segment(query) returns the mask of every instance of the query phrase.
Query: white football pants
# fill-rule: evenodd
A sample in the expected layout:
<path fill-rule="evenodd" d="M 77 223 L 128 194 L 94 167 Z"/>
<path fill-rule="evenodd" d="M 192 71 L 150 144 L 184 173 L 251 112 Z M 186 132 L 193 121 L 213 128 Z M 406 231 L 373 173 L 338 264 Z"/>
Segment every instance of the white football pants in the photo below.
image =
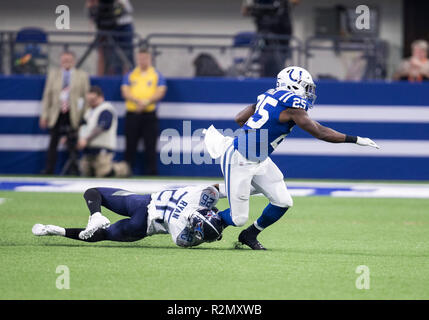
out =
<path fill-rule="evenodd" d="M 269 157 L 260 162 L 251 161 L 242 156 L 234 147 L 232 143 L 227 148 L 221 158 L 221 167 L 225 181 L 225 192 L 229 202 L 231 215 L 232 220 L 236 226 L 242 226 L 247 222 L 249 213 L 249 199 L 251 194 L 255 194 L 262 193 L 268 198 L 271 204 L 280 207 L 293 207 L 293 201 L 287 189 L 282 172 L 280 170 Z"/>

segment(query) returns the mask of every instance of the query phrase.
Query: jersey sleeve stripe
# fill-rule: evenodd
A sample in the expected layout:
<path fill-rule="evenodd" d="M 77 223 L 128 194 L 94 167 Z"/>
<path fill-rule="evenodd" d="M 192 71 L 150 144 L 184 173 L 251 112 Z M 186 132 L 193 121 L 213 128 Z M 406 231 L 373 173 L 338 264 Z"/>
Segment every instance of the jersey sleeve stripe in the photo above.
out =
<path fill-rule="evenodd" d="M 284 94 L 278 99 L 281 100 L 286 97 L 286 96 L 291 94 L 291 92 L 288 92 Z"/>
<path fill-rule="evenodd" d="M 290 97 L 294 96 L 294 93 L 291 93 L 283 99 L 283 102 L 287 102 L 287 101 Z"/>

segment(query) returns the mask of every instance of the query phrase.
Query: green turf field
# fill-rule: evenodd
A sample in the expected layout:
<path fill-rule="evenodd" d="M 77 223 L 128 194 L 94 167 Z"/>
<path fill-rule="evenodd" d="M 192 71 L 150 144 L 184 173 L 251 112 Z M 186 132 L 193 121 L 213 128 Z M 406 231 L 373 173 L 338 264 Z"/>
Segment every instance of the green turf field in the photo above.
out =
<path fill-rule="evenodd" d="M 91 244 L 59 237 L 35 237 L 30 233 L 34 223 L 55 224 L 65 227 L 85 227 L 89 215 L 81 194 L 74 194 L 0 192 L 0 198 L 6 199 L 0 206 L 0 299 L 429 299 L 429 200 L 405 199 L 372 199 L 313 197 L 294 197 L 295 206 L 277 223 L 262 233 L 259 239 L 270 251 L 256 252 L 246 249 L 232 249 L 240 229 L 231 227 L 225 230 L 222 241 L 190 249 L 176 248 L 168 235 L 158 235 L 133 243 L 102 242 Z M 56 289 L 56 267 L 64 264 L 70 269 L 70 289 Z M 355 283 L 359 275 L 355 272 L 358 265 L 367 265 L 370 272 L 370 289 L 357 290 Z M 268 201 L 262 197 L 254 197 L 251 202 L 251 222 L 256 218 Z M 105 210 L 106 215 L 113 222 L 119 217 Z M 223 199 L 219 204 L 219 209 L 227 206 Z"/>

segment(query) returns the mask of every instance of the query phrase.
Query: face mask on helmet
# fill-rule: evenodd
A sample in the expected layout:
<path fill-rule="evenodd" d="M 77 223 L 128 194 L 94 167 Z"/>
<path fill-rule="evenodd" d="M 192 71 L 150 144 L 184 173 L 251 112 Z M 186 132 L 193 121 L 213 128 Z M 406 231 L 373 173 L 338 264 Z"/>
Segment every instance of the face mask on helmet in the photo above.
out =
<path fill-rule="evenodd" d="M 316 85 L 312 83 L 308 83 L 304 81 L 301 81 L 301 85 L 304 89 L 304 98 L 308 103 L 309 107 L 312 108 L 314 104 L 317 97 L 315 93 L 315 91 Z"/>
<path fill-rule="evenodd" d="M 210 242 L 221 239 L 222 235 L 223 228 L 223 224 L 221 218 L 213 210 L 203 209 L 195 212 L 190 218 L 190 226 L 193 231 L 195 237 L 199 240 L 206 242 Z"/>

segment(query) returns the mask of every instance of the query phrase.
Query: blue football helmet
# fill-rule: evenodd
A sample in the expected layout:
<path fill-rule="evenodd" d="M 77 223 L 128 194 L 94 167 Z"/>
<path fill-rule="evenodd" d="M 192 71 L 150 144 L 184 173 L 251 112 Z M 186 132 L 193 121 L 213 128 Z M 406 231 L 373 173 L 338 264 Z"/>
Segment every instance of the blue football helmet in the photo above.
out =
<path fill-rule="evenodd" d="M 191 215 L 189 221 L 190 227 L 193 231 L 195 237 L 199 240 L 205 242 L 210 242 L 222 239 L 222 232 L 224 228 L 224 225 L 221 219 L 217 213 L 217 209 L 216 208 L 212 209 L 200 209 L 196 211 Z"/>

